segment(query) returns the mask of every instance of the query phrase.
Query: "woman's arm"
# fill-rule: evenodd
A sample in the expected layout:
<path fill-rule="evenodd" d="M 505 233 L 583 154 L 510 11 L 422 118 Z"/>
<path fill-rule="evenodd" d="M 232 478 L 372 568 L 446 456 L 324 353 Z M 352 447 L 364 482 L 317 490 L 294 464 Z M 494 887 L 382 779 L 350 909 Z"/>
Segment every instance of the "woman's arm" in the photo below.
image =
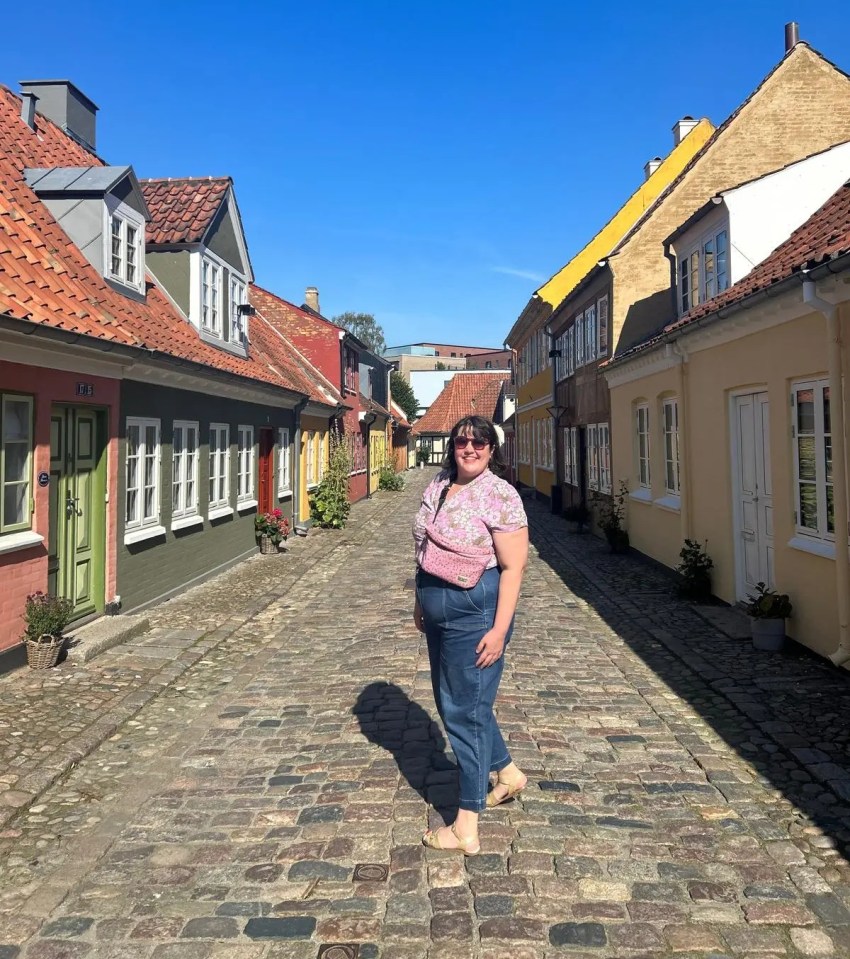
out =
<path fill-rule="evenodd" d="M 501 571 L 496 613 L 493 628 L 486 633 L 475 650 L 479 655 L 476 665 L 482 668 L 490 665 L 502 655 L 506 636 L 515 612 L 519 596 L 522 578 L 528 559 L 528 527 L 523 527 L 518 530 L 510 532 L 493 532 L 493 541 L 496 555 Z"/>

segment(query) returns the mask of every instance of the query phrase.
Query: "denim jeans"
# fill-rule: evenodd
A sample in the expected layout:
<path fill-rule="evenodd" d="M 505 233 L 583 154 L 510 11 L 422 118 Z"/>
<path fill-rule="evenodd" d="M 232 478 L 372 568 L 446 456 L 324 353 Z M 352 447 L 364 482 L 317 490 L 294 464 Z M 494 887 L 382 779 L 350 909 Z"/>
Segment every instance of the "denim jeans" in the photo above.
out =
<path fill-rule="evenodd" d="M 504 667 L 504 655 L 488 667 L 478 669 L 476 647 L 485 633 L 493 626 L 496 611 L 500 572 L 496 568 L 485 571 L 476 587 L 467 590 L 450 584 L 421 570 L 416 574 L 417 594 L 422 611 L 430 662 L 432 684 L 436 706 L 445 728 L 459 767 L 460 791 L 459 808 L 477 812 L 485 809 L 490 773 L 510 765 L 511 760 L 493 712 L 493 706 Z M 513 628 L 512 622 L 506 642 Z"/>

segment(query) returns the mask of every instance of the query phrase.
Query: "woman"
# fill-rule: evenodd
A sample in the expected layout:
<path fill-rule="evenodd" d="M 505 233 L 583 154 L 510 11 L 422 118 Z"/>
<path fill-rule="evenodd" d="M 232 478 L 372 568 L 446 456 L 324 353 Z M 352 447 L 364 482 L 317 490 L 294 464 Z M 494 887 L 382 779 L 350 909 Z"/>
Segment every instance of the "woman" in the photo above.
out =
<path fill-rule="evenodd" d="M 517 491 L 498 475 L 504 470 L 496 429 L 490 421 L 477 415 L 461 419 L 452 430 L 442 472 L 428 486 L 414 524 L 418 568 L 414 620 L 418 629 L 426 634 L 435 702 L 459 766 L 460 789 L 459 810 L 455 823 L 424 834 L 423 843 L 433 848 L 458 850 L 468 856 L 479 853 L 478 820 L 480 811 L 515 797 L 528 781 L 510 758 L 492 709 L 504 667 L 503 653 L 510 637 L 528 551 L 527 518 Z M 470 589 L 456 583 L 473 581 L 481 568 L 469 572 L 468 561 L 458 576 L 451 557 L 472 554 L 484 572 Z M 434 563 L 435 549 L 446 559 L 445 569 L 455 569 L 454 583 L 433 573 L 444 570 L 439 561 Z M 497 772 L 497 781 L 488 796 L 489 772 Z"/>

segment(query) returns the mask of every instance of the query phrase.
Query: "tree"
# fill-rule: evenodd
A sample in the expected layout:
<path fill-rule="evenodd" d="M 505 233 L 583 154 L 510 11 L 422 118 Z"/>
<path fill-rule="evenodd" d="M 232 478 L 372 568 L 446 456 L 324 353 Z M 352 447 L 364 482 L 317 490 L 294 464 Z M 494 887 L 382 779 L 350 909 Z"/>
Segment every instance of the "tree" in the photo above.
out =
<path fill-rule="evenodd" d="M 371 314 L 351 312 L 347 312 L 332 318 L 333 322 L 347 330 L 363 342 L 370 350 L 381 357 L 386 349 L 386 344 L 383 329 Z"/>
<path fill-rule="evenodd" d="M 434 367 L 436 371 L 443 371 L 447 370 L 447 366 L 443 363 L 441 361 L 437 361 Z"/>
<path fill-rule="evenodd" d="M 391 392 L 392 398 L 404 412 L 408 421 L 413 422 L 417 415 L 419 405 L 411 386 L 397 370 L 391 370 Z"/>

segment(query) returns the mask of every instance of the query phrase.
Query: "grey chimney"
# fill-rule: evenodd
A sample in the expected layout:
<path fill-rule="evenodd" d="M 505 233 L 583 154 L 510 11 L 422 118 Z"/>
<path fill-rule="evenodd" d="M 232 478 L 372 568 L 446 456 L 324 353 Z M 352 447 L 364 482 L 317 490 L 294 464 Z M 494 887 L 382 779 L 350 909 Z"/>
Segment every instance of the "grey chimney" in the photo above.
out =
<path fill-rule="evenodd" d="M 319 302 L 319 290 L 315 287 L 308 287 L 305 292 L 305 302 L 308 307 L 316 313 L 320 313 Z"/>
<path fill-rule="evenodd" d="M 693 129 L 698 125 L 699 121 L 689 116 L 685 116 L 676 123 L 673 128 L 674 142 L 674 147 L 678 146 Z"/>
<path fill-rule="evenodd" d="M 797 22 L 792 21 L 785 24 L 785 51 L 786 53 L 790 52 L 799 41 L 799 27 Z"/>
<path fill-rule="evenodd" d="M 39 99 L 34 92 L 23 92 L 21 95 L 22 104 L 21 105 L 21 119 L 31 129 L 35 130 L 35 119 L 36 105 Z"/>
<path fill-rule="evenodd" d="M 21 81 L 20 85 L 24 95 L 33 94 L 39 99 L 39 113 L 56 124 L 74 139 L 93 152 L 96 146 L 96 113 L 99 108 L 69 80 L 34 80 L 32 81 Z"/>
<path fill-rule="evenodd" d="M 662 158 L 656 156 L 645 164 L 644 168 L 645 178 L 647 181 L 662 164 Z"/>

